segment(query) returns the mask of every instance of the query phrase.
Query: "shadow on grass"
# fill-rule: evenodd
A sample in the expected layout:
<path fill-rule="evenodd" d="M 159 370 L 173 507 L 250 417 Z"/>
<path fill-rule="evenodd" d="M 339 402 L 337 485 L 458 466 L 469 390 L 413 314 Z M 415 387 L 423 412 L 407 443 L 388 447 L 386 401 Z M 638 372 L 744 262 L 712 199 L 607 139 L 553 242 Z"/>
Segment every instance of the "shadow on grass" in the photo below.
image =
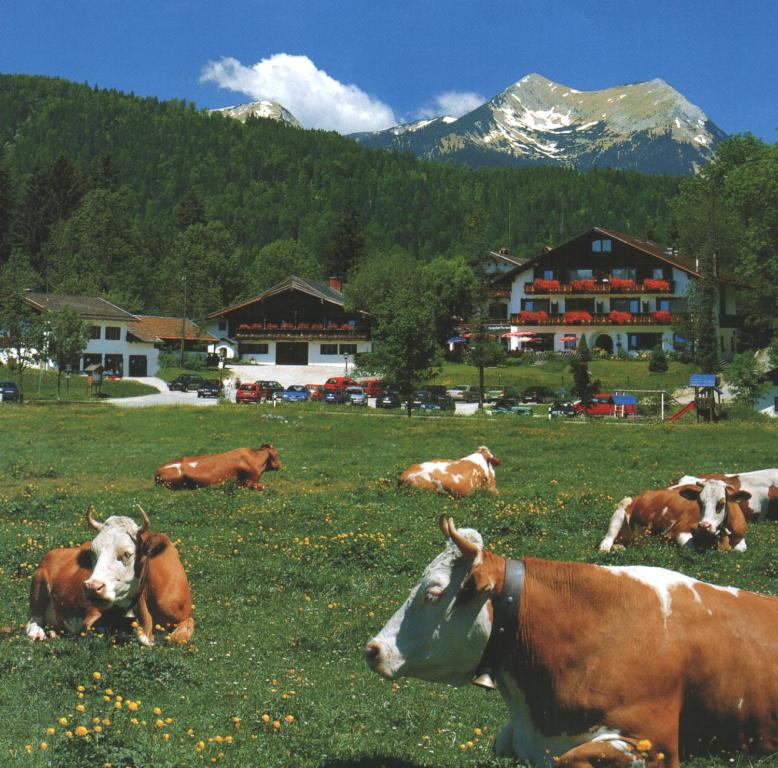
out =
<path fill-rule="evenodd" d="M 395 757 L 377 756 L 373 755 L 356 758 L 340 759 L 333 759 L 320 764 L 320 768 L 422 768 L 429 765 L 428 763 L 419 763 Z M 494 765 L 491 762 L 478 765 Z"/>

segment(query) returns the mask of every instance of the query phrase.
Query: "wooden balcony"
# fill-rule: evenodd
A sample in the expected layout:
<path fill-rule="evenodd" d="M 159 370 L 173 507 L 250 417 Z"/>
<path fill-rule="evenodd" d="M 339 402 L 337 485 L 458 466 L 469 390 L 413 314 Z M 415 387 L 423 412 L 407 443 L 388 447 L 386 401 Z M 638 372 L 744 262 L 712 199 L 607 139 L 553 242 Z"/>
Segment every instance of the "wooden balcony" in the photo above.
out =
<path fill-rule="evenodd" d="M 271 323 L 252 323 L 239 325 L 234 336 L 240 340 L 288 340 L 296 338 L 333 339 L 368 339 L 369 335 L 367 329 L 363 327 L 353 327 L 349 324 L 323 323 L 283 323 L 279 324 Z"/>
<path fill-rule="evenodd" d="M 633 286 L 614 284 L 609 281 L 596 281 L 589 285 L 580 285 L 587 281 L 575 281 L 566 283 L 561 283 L 557 286 L 538 285 L 534 282 L 528 282 L 524 284 L 524 291 L 526 295 L 555 295 L 562 294 L 585 295 L 614 294 L 653 294 L 660 295 L 675 294 L 675 281 L 659 281 L 659 284 L 649 281 L 647 286 L 645 282 L 636 282 Z M 666 283 L 666 287 L 661 283 Z"/>

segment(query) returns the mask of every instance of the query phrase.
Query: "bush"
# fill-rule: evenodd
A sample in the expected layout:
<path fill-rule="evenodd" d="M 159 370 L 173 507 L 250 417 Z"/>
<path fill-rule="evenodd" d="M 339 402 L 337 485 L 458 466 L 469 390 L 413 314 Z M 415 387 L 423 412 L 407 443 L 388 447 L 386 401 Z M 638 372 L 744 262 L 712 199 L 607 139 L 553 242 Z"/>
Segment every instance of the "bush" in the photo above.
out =
<path fill-rule="evenodd" d="M 593 356 L 587 341 L 585 334 L 582 334 L 577 347 L 577 358 L 582 362 L 587 363 L 592 360 Z"/>
<path fill-rule="evenodd" d="M 649 361 L 649 370 L 652 372 L 666 372 L 668 369 L 668 362 L 664 351 L 660 343 L 653 348 Z"/>

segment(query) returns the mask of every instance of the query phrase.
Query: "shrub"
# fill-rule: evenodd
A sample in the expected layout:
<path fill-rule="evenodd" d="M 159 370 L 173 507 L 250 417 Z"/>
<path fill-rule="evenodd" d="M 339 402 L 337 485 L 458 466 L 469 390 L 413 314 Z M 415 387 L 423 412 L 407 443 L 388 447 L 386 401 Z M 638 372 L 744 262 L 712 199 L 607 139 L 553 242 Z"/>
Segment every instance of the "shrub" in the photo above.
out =
<path fill-rule="evenodd" d="M 726 372 L 726 379 L 735 395 L 736 402 L 752 407 L 770 384 L 763 377 L 762 371 L 753 352 L 745 352 L 736 356 Z"/>
<path fill-rule="evenodd" d="M 628 278 L 611 278 L 610 280 L 611 290 L 629 290 L 634 289 L 636 284 L 634 279 Z"/>
<path fill-rule="evenodd" d="M 573 311 L 565 312 L 564 317 L 565 322 L 569 324 L 588 324 L 592 322 L 592 315 L 586 311 L 575 310 Z"/>
<path fill-rule="evenodd" d="M 592 353 L 587 341 L 585 334 L 582 334 L 577 346 L 576 355 L 577 359 L 582 362 L 587 363 L 592 360 Z"/>
<path fill-rule="evenodd" d="M 648 278 L 643 281 L 643 285 L 645 290 L 650 291 L 666 291 L 670 289 L 669 281 L 662 279 L 656 279 Z"/>
<path fill-rule="evenodd" d="M 533 282 L 533 289 L 541 291 L 558 290 L 560 286 L 560 281 L 557 279 L 534 279 Z"/>
<path fill-rule="evenodd" d="M 633 319 L 632 313 L 624 311 L 611 311 L 609 315 L 611 323 L 616 324 L 622 325 L 631 323 Z"/>
<path fill-rule="evenodd" d="M 533 312 L 533 311 L 524 310 L 519 313 L 519 323 L 529 323 L 542 322 L 548 320 L 548 313 L 544 311 Z"/>
<path fill-rule="evenodd" d="M 649 370 L 652 372 L 666 372 L 668 369 L 668 362 L 664 351 L 661 344 L 657 344 L 653 349 L 649 361 Z"/>
<path fill-rule="evenodd" d="M 571 281 L 571 286 L 573 290 L 578 291 L 593 291 L 595 287 L 595 281 L 591 279 L 580 279 Z"/>
<path fill-rule="evenodd" d="M 670 325 L 672 322 L 672 314 L 668 311 L 664 310 L 660 310 L 653 313 L 653 317 L 656 322 L 660 324 L 666 325 Z"/>

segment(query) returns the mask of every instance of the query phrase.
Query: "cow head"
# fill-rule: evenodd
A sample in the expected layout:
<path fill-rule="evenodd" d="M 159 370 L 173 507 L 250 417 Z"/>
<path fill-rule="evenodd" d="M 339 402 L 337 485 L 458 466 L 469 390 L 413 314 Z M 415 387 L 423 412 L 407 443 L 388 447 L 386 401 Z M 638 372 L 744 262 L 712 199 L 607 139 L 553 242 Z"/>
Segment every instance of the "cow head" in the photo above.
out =
<path fill-rule="evenodd" d="M 159 545 L 159 535 L 148 532 L 149 520 L 144 510 L 139 506 L 143 523 L 140 527 L 132 518 L 121 516 L 112 516 L 101 522 L 94 519 L 91 504 L 87 511 L 87 522 L 97 533 L 90 546 L 90 553 L 93 567 L 91 576 L 84 582 L 84 588 L 89 599 L 104 609 L 112 606 L 129 607 L 138 596 L 145 578 L 145 569 L 149 557 Z"/>
<path fill-rule="evenodd" d="M 282 465 L 278 458 L 277 450 L 270 444 L 263 444 L 259 450 L 267 452 L 266 466 L 265 469 L 269 471 L 274 471 L 282 469 Z"/>
<path fill-rule="evenodd" d="M 491 464 L 495 466 L 501 465 L 502 461 L 492 453 L 488 447 L 484 446 L 480 446 L 477 450 L 477 452 L 482 454 L 487 463 Z"/>
<path fill-rule="evenodd" d="M 715 479 L 698 479 L 696 483 L 683 486 L 678 489 L 680 495 L 687 499 L 694 500 L 700 504 L 701 516 L 697 532 L 698 536 L 719 536 L 729 519 L 734 516 L 739 522 L 742 515 L 738 502 L 748 500 L 752 494 L 746 491 L 736 489 L 723 480 Z"/>
<path fill-rule="evenodd" d="M 440 528 L 449 541 L 447 548 L 430 563 L 404 603 L 366 647 L 365 656 L 370 669 L 388 679 L 410 676 L 429 681 L 458 685 L 470 682 L 482 656 L 491 630 L 491 614 L 487 602 L 499 579 L 503 559 L 484 551 L 481 535 L 473 529 L 456 530 L 452 519 L 441 516 Z"/>

